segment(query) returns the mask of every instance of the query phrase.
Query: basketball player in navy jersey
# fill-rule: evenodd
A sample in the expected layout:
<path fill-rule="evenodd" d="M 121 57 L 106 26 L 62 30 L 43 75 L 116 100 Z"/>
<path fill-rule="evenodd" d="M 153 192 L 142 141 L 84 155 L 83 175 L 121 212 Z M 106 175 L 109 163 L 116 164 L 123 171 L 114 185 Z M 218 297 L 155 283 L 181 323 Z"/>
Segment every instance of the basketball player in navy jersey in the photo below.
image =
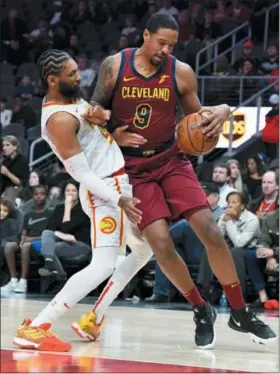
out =
<path fill-rule="evenodd" d="M 195 340 L 197 346 L 205 349 L 214 347 L 215 341 L 214 323 L 216 318 L 216 310 L 202 298 L 191 278 L 187 266 L 175 250 L 169 232 L 167 219 L 175 220 L 182 217 L 186 218 L 205 246 L 212 269 L 222 285 L 231 306 L 231 315 L 228 323 L 230 328 L 243 333 L 249 333 L 255 342 L 266 344 L 276 339 L 275 333 L 252 313 L 247 311 L 231 254 L 216 224 L 204 193 L 198 181 L 190 162 L 184 158 L 177 145 L 175 137 L 176 119 L 176 106 L 178 99 L 185 115 L 197 112 L 203 113 L 204 134 L 209 137 L 219 134 L 230 113 L 230 108 L 225 104 L 217 106 L 202 108 L 197 95 L 197 83 L 195 74 L 188 64 L 179 61 L 171 55 L 178 38 L 178 25 L 172 16 L 157 13 L 150 18 L 146 26 L 143 45 L 138 49 L 127 49 L 113 56 L 107 57 L 101 65 L 97 84 L 91 101 L 92 105 L 100 104 L 107 109 L 111 109 L 111 133 L 121 148 L 125 159 L 125 168 L 133 188 L 133 195 L 142 202 L 137 206 L 142 212 L 142 222 L 138 226 L 148 241 L 163 272 L 185 297 L 192 306 L 196 325 Z M 99 321 L 104 316 L 98 316 Z M 86 331 L 86 325 L 81 326 Z M 91 121 L 90 115 L 86 120 Z"/>

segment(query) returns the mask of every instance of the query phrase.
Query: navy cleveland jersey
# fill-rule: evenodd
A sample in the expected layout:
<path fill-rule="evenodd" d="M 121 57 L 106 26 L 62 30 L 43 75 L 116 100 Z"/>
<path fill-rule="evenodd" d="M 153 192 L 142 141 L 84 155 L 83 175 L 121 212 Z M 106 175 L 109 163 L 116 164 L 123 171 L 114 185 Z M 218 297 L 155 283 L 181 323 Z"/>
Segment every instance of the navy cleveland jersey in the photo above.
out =
<path fill-rule="evenodd" d="M 165 148 L 174 143 L 174 139 L 176 123 L 176 106 L 178 95 L 178 90 L 175 78 L 175 69 L 176 59 L 172 56 L 168 56 L 165 61 L 155 74 L 146 77 L 137 72 L 134 66 L 134 56 L 137 49 L 126 49 L 121 52 L 121 63 L 112 102 L 112 129 L 129 124 L 129 131 L 140 134 L 147 139 L 147 143 L 140 148 L 143 150 L 159 150 Z"/>

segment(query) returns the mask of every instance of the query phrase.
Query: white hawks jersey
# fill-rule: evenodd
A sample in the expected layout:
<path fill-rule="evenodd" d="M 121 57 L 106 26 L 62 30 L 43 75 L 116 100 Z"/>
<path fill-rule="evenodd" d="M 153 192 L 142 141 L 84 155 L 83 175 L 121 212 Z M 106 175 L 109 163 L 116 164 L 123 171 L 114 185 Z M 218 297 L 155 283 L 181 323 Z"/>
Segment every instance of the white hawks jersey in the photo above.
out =
<path fill-rule="evenodd" d="M 81 149 L 85 156 L 92 171 L 102 179 L 110 176 L 119 170 L 124 167 L 124 159 L 120 149 L 112 137 L 104 127 L 89 124 L 82 116 L 86 111 L 89 105 L 85 100 L 81 99 L 77 100 L 75 103 L 62 105 L 51 102 L 47 102 L 44 98 L 42 107 L 41 126 L 42 138 L 48 143 L 52 150 L 61 161 L 63 161 L 56 149 L 56 148 L 48 134 L 47 123 L 50 116 L 58 112 L 67 112 L 74 116 L 79 122 L 79 129 L 77 133 L 77 138 L 80 144 Z"/>

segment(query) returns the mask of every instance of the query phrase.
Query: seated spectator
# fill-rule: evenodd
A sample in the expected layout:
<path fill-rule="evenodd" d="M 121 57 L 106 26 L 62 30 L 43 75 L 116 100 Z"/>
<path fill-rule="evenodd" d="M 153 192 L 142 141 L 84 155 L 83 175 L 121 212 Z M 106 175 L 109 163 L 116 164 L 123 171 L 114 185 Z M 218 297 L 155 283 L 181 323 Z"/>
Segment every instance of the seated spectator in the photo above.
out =
<path fill-rule="evenodd" d="M 52 174 L 48 177 L 48 186 L 49 190 L 53 187 L 60 187 L 62 183 L 68 181 L 70 177 L 65 168 L 62 162 L 58 161 L 56 165 L 54 165 Z"/>
<path fill-rule="evenodd" d="M 274 69 L 279 69 L 279 55 L 278 46 L 275 44 L 271 44 L 267 49 L 267 56 L 261 61 L 260 68 L 261 72 L 265 75 L 270 75 Z"/>
<path fill-rule="evenodd" d="M 252 61 L 254 68 L 255 71 L 257 71 L 259 66 L 259 61 L 258 59 L 254 57 L 253 52 L 254 45 L 252 41 L 251 40 L 247 40 L 247 41 L 243 43 L 243 56 L 236 61 L 233 66 L 233 68 L 237 71 L 235 72 L 239 72 L 242 67 L 244 66 L 244 62 L 245 60 L 248 61 L 248 60 Z"/>
<path fill-rule="evenodd" d="M 201 258 L 205 251 L 204 246 L 188 222 L 184 219 L 170 225 L 169 231 L 172 239 L 183 259 L 189 264 L 195 265 L 201 263 Z M 156 263 L 155 272 L 155 284 L 152 296 L 146 299 L 146 301 L 156 303 L 168 301 L 170 283 L 157 264 Z M 212 183 L 204 183 L 202 187 L 207 197 L 208 202 L 212 210 L 215 221 L 216 220 L 217 222 L 224 213 L 224 210 L 218 206 L 219 196 L 219 189 Z"/>
<path fill-rule="evenodd" d="M 228 206 L 224 215 L 219 220 L 218 225 L 223 235 L 228 242 L 236 267 L 243 293 L 245 296 L 246 267 L 245 264 L 245 255 L 250 248 L 255 248 L 260 234 L 260 227 L 258 218 L 246 209 L 247 200 L 244 194 L 236 191 L 228 194 L 227 199 Z M 204 253 L 199 272 L 198 283 L 202 285 L 203 289 L 206 290 L 210 288 L 210 285 L 213 278 L 213 275 L 206 253 Z"/>
<path fill-rule="evenodd" d="M 225 1 L 223 0 L 216 0 L 216 7 L 214 10 L 214 22 L 221 23 L 219 22 L 227 20 L 228 17 L 227 16 L 225 4 Z"/>
<path fill-rule="evenodd" d="M 172 5 L 172 0 L 162 0 L 162 8 L 160 8 L 159 13 L 166 13 L 174 17 L 176 17 L 177 16 L 179 12 L 177 8 Z"/>
<path fill-rule="evenodd" d="M 18 40 L 12 40 L 8 45 L 4 45 L 3 48 L 3 60 L 14 66 L 18 68 L 22 63 L 28 62 L 28 51 L 23 42 Z"/>
<path fill-rule="evenodd" d="M 279 95 L 274 94 L 269 97 L 269 102 L 273 108 L 265 115 L 265 126 L 262 132 L 262 138 L 267 150 L 267 155 L 272 159 L 276 159 L 279 154 Z"/>
<path fill-rule="evenodd" d="M 213 170 L 212 181 L 219 189 L 219 199 L 218 206 L 221 208 L 225 208 L 227 207 L 227 203 L 226 199 L 229 193 L 234 191 L 236 190 L 228 185 L 228 181 L 230 176 L 230 172 L 229 167 L 225 164 L 216 164 Z"/>
<path fill-rule="evenodd" d="M 265 217 L 267 214 L 276 210 L 279 193 L 279 174 L 274 171 L 267 171 L 263 176 L 261 190 L 262 194 L 259 198 L 254 201 L 252 201 L 249 207 L 249 210 L 254 213 L 259 217 Z"/>
<path fill-rule="evenodd" d="M 71 56 L 72 58 L 76 59 L 78 54 L 79 54 L 79 42 L 77 34 L 72 34 L 70 37 L 70 43 L 69 47 L 67 51 Z"/>
<path fill-rule="evenodd" d="M 243 23 L 249 20 L 250 12 L 248 7 L 239 0 L 232 0 L 230 6 L 226 8 L 226 13 L 229 19 L 233 20 L 238 23 Z"/>
<path fill-rule="evenodd" d="M 88 67 L 88 60 L 85 54 L 82 54 L 78 56 L 76 60 L 78 66 L 78 70 L 81 78 L 80 88 L 90 87 L 95 77 L 96 73 L 95 71 Z"/>
<path fill-rule="evenodd" d="M 245 184 L 249 195 L 252 199 L 256 199 L 260 194 L 260 187 L 262 184 L 262 179 L 264 172 L 264 168 L 261 159 L 257 156 L 253 156 L 255 157 L 249 157 L 246 162 L 246 168 L 247 170 L 245 174 L 243 179 L 244 183 Z"/>
<path fill-rule="evenodd" d="M 0 181 L 0 195 L 8 197 L 14 202 L 19 193 L 21 188 L 25 186 L 27 182 L 29 173 L 29 167 L 27 159 L 20 153 L 20 147 L 19 142 L 17 138 L 11 135 L 4 137 L 2 141 L 2 148 L 3 156 L 1 168 L 1 173 L 2 177 Z"/>
<path fill-rule="evenodd" d="M 83 0 L 81 0 L 76 3 L 75 1 L 75 9 L 72 18 L 73 25 L 78 26 L 89 20 L 90 16 L 87 9 L 87 5 L 85 1 Z"/>
<path fill-rule="evenodd" d="M 1 127 L 3 128 L 9 125 L 11 121 L 12 115 L 12 111 L 8 109 L 6 109 L 6 105 L 7 101 L 6 98 L 2 97 L 0 100 L 0 119 Z"/>
<path fill-rule="evenodd" d="M 16 88 L 15 93 L 15 95 L 20 97 L 24 100 L 27 100 L 32 98 L 35 94 L 35 88 L 30 76 L 24 75 L 22 78 L 21 82 L 19 84 Z"/>
<path fill-rule="evenodd" d="M 34 170 L 29 173 L 29 178 L 27 186 L 22 189 L 19 194 L 18 200 L 16 200 L 17 206 L 19 206 L 31 199 L 32 199 L 33 195 L 33 188 L 39 185 L 43 185 L 45 184 L 43 178 L 38 170 Z"/>
<path fill-rule="evenodd" d="M 123 36 L 120 36 L 119 42 L 119 46 L 118 51 L 123 51 L 121 50 L 125 49 L 129 47 L 129 42 L 127 36 L 121 35 Z"/>
<path fill-rule="evenodd" d="M 179 31 L 178 40 L 180 43 L 184 43 L 190 39 L 191 35 L 196 35 L 196 27 L 194 22 L 190 19 L 188 10 L 184 9 L 179 13 L 178 18 Z"/>
<path fill-rule="evenodd" d="M 65 279 L 67 275 L 59 259 L 75 257 L 82 254 L 90 256 L 91 252 L 90 235 L 90 221 L 88 217 L 82 209 L 79 199 L 79 186 L 77 182 L 73 180 L 69 180 L 66 184 L 62 193 L 65 197 L 65 202 L 56 206 L 50 219 L 47 230 L 44 231 L 42 237 L 42 249 L 41 253 L 45 260 L 45 267 L 38 270 L 41 276 L 47 276 L 55 273 L 59 279 Z"/>
<path fill-rule="evenodd" d="M 67 50 L 69 47 L 70 42 L 69 41 L 69 36 L 67 31 L 66 28 L 61 25 L 58 25 L 55 30 L 53 41 L 52 48 L 57 49 Z"/>
<path fill-rule="evenodd" d="M 204 20 L 202 24 L 198 29 L 197 27 L 197 37 L 201 40 L 213 40 L 221 36 L 221 28 L 219 23 L 215 22 L 214 21 L 214 14 L 212 10 L 207 8 L 204 14 Z"/>
<path fill-rule="evenodd" d="M 240 168 L 240 164 L 238 160 L 234 159 L 231 159 L 227 161 L 227 164 L 230 170 L 230 174 L 228 182 L 228 185 L 233 188 L 239 192 L 244 192 L 243 184 L 241 174 Z"/>
<path fill-rule="evenodd" d="M 248 273 L 255 289 L 258 292 L 259 298 L 250 306 L 258 308 L 265 307 L 265 304 L 268 300 L 268 296 L 266 292 L 264 272 L 265 269 L 272 272 L 276 272 L 278 267 L 278 273 L 279 271 L 279 207 L 275 211 L 269 214 L 264 218 L 261 230 L 261 234 L 257 246 L 257 250 L 252 250 L 247 253 L 246 258 Z"/>
<path fill-rule="evenodd" d="M 41 18 L 38 23 L 38 28 L 32 30 L 29 36 L 30 41 L 32 41 L 40 36 L 42 28 L 43 29 L 45 29 L 49 27 L 48 21 L 46 19 L 42 18 Z M 50 29 L 48 29 L 48 35 L 51 40 L 53 37 L 53 31 Z"/>
<path fill-rule="evenodd" d="M 19 96 L 14 98 L 14 103 L 13 112 L 11 122 L 16 123 L 21 123 L 26 129 L 26 130 L 37 125 L 36 115 L 32 108 L 28 105 L 25 104 L 23 98 Z"/>
<path fill-rule="evenodd" d="M 215 76 L 226 76 L 231 75 L 233 74 L 233 70 L 230 65 L 226 56 L 220 56 L 217 58 L 215 72 L 212 74 Z"/>
<path fill-rule="evenodd" d="M 134 16 L 132 14 L 125 19 L 125 27 L 121 30 L 121 34 L 125 36 L 129 36 L 129 35 L 134 33 L 138 30 L 137 29 L 135 26 L 136 21 Z"/>
<path fill-rule="evenodd" d="M 21 276 L 20 280 L 13 290 L 18 293 L 25 293 L 27 290 L 27 281 L 30 259 L 30 252 L 31 248 L 40 254 L 41 246 L 41 237 L 43 230 L 45 230 L 47 226 L 48 220 L 52 212 L 51 210 L 45 208 L 46 204 L 47 189 L 43 186 L 34 187 L 34 193 L 33 198 L 35 202 L 34 210 L 26 214 L 24 218 L 23 230 L 20 244 L 21 254 Z M 15 255 L 19 247 L 14 246 L 5 251 L 5 255 L 11 278 L 17 278 Z"/>
<path fill-rule="evenodd" d="M 12 217 L 12 211 L 13 207 L 11 202 L 9 200 L 1 199 L 0 204 L 0 220 L 1 228 L 0 232 L 1 248 L 1 268 L 2 266 L 2 261 L 4 253 L 11 251 L 15 251 L 19 249 L 19 239 L 18 232 L 17 223 L 16 219 Z M 13 290 L 16 288 L 18 281 L 16 277 L 12 277 L 9 283 L 5 287 L 1 287 L 1 291 L 7 290 L 8 291 Z"/>
<path fill-rule="evenodd" d="M 10 9 L 8 16 L 1 22 L 1 40 L 6 41 L 14 41 L 16 40 L 21 41 L 26 33 L 27 31 L 27 27 L 26 22 L 22 20 L 19 16 L 18 10 L 14 9 Z"/>

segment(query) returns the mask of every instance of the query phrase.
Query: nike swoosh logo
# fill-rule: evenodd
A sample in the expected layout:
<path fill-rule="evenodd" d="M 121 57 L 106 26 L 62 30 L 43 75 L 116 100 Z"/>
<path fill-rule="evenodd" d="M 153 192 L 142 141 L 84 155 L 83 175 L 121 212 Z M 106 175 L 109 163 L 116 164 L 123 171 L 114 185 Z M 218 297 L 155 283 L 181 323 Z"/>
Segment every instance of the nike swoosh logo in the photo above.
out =
<path fill-rule="evenodd" d="M 125 82 L 131 81 L 137 78 L 135 77 L 124 77 L 123 80 Z"/>
<path fill-rule="evenodd" d="M 235 324 L 239 327 L 241 327 L 241 323 L 236 321 L 232 316 L 232 318 Z"/>
<path fill-rule="evenodd" d="M 33 220 L 31 217 L 28 221 L 28 225 L 32 225 L 39 222 L 48 219 L 45 217 L 43 218 Z"/>

